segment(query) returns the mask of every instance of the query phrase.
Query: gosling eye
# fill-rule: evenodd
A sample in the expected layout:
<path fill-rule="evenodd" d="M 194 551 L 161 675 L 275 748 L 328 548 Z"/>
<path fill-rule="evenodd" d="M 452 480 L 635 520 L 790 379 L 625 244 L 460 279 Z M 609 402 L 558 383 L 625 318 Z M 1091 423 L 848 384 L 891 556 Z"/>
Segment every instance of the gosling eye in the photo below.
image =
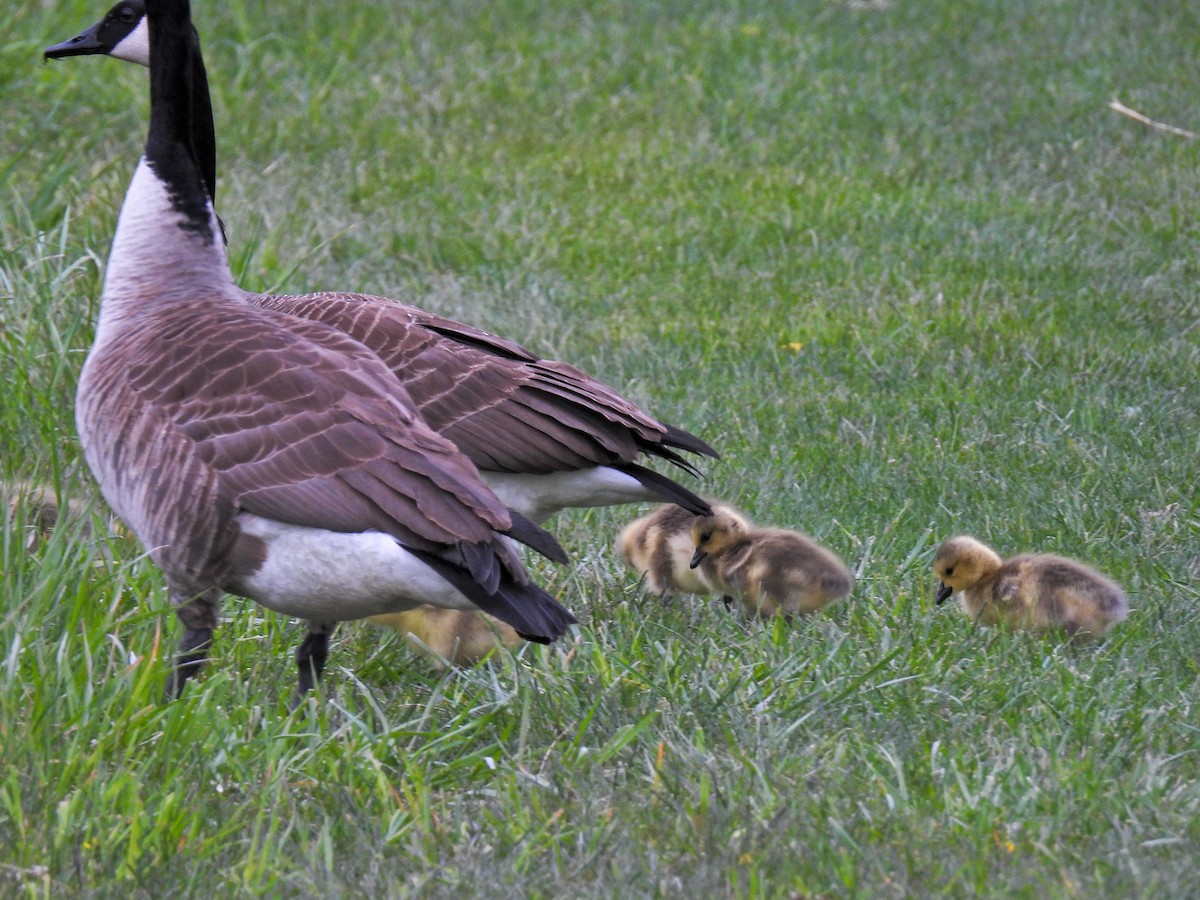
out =
<path fill-rule="evenodd" d="M 945 576 L 952 576 L 954 571 L 955 566 L 951 565 L 945 569 Z"/>
<path fill-rule="evenodd" d="M 705 532 L 700 535 L 700 543 L 706 543 L 710 541 L 712 536 L 712 532 Z"/>

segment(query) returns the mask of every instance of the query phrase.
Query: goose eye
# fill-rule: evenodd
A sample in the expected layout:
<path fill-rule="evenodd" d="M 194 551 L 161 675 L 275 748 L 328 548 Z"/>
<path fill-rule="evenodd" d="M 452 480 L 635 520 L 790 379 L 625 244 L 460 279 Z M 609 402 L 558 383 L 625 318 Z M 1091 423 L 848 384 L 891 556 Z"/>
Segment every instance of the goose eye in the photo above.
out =
<path fill-rule="evenodd" d="M 119 15 L 122 21 L 127 23 L 132 22 L 135 18 L 135 14 L 132 8 L 127 6 L 121 8 Z"/>

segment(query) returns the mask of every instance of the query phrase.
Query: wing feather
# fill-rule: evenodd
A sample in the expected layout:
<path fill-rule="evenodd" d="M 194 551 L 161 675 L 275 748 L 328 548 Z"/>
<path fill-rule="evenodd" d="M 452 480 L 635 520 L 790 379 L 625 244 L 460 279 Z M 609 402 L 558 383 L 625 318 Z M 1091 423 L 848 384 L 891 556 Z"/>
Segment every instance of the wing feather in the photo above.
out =
<path fill-rule="evenodd" d="M 128 370 L 132 388 L 164 412 L 194 442 L 198 455 L 218 474 L 221 491 L 235 505 L 262 516 L 301 525 L 343 531 L 379 530 L 426 550 L 466 542 L 490 545 L 495 530 L 505 531 L 512 524 L 507 512 L 481 481 L 473 464 L 421 421 L 403 389 L 375 357 L 351 339 L 326 326 L 262 310 L 190 308 L 171 310 L 169 324 L 146 328 L 138 362 Z"/>
<path fill-rule="evenodd" d="M 375 352 L 408 388 L 415 407 L 433 429 L 453 442 L 482 469 L 539 474 L 635 460 L 641 452 L 690 468 L 670 447 L 715 456 L 709 445 L 683 430 L 658 422 L 612 389 L 566 363 L 543 360 L 514 342 L 402 303 L 361 294 L 323 293 L 295 296 L 251 296 L 251 302 L 267 308 L 326 323 L 354 337 Z"/>

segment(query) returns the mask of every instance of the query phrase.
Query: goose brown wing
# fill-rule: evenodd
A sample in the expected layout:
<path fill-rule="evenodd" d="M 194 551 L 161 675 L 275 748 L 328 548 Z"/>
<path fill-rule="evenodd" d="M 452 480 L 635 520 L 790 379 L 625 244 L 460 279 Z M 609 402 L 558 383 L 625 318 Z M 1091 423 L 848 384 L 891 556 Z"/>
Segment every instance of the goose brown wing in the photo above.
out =
<path fill-rule="evenodd" d="M 224 584 L 235 561 L 230 558 L 238 537 L 233 503 L 221 493 L 218 475 L 198 457 L 191 443 L 164 411 L 144 401 L 129 384 L 124 354 L 92 354 L 82 371 L 76 405 L 76 420 L 85 456 L 108 502 L 143 543 L 152 559 L 162 568 L 176 597 L 193 597 L 215 584 Z"/>
<path fill-rule="evenodd" d="M 369 347 L 404 383 L 424 420 L 485 470 L 538 474 L 632 461 L 643 451 L 690 468 L 672 448 L 716 456 L 709 446 L 694 436 L 656 421 L 608 387 L 565 363 L 540 359 L 520 345 L 472 327 L 391 300 L 359 294 L 323 293 L 295 296 L 253 296 L 256 305 L 329 324 Z"/>
<path fill-rule="evenodd" d="M 378 529 L 415 548 L 434 552 L 459 544 L 493 544 L 494 531 L 510 528 L 508 512 L 481 481 L 473 464 L 419 419 L 390 374 L 356 342 L 323 325 L 249 308 L 223 309 L 199 306 L 173 309 L 149 318 L 135 337 L 140 351 L 128 368 L 129 383 L 137 393 L 166 414 L 193 443 L 198 457 L 218 475 L 221 495 L 244 511 L 287 523 L 344 532 Z"/>

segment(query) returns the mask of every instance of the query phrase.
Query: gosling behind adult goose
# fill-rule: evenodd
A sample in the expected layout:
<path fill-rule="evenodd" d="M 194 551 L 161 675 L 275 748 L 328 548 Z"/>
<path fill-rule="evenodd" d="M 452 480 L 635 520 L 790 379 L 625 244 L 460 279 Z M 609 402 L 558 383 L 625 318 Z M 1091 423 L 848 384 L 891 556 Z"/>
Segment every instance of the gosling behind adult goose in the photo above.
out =
<path fill-rule="evenodd" d="M 961 592 L 963 611 L 978 623 L 1039 631 L 1063 630 L 1075 641 L 1094 640 L 1128 616 L 1128 604 L 1124 592 L 1117 584 L 1080 562 L 1051 554 L 1025 554 L 1004 561 L 992 548 L 972 537 L 961 535 L 946 539 L 936 553 L 933 568 L 940 582 L 935 600 L 939 606 L 955 592 Z"/>
<path fill-rule="evenodd" d="M 506 534 L 562 559 L 554 538 L 505 508 L 464 455 L 422 422 L 405 390 L 374 353 L 330 326 L 247 305 L 234 283 L 193 140 L 193 105 L 206 94 L 203 63 L 187 0 L 149 0 L 145 20 L 154 40 L 150 50 L 151 119 L 146 145 L 122 207 L 106 272 L 96 339 L 81 375 L 75 413 L 84 455 L 106 498 L 160 565 L 185 632 L 169 691 L 176 695 L 201 666 L 211 640 L 221 591 L 229 591 L 316 624 L 299 653 L 301 693 L 319 676 L 333 622 L 404 610 L 423 602 L 449 608 L 484 609 L 532 640 L 548 642 L 562 635 L 575 618 L 530 579 Z"/>
<path fill-rule="evenodd" d="M 459 610 L 439 609 L 426 605 L 412 610 L 373 617 L 367 621 L 371 624 L 397 631 L 413 649 L 428 659 L 438 670 L 448 666 L 471 666 L 481 661 L 501 647 L 517 647 L 522 639 L 510 626 L 484 613 Z"/>
<path fill-rule="evenodd" d="M 657 421 L 612 389 L 566 363 L 541 359 L 520 345 L 472 327 L 386 298 L 353 293 L 319 293 L 295 296 L 246 294 L 243 298 L 251 304 L 326 323 L 371 348 L 406 387 L 426 423 L 452 442 L 480 468 L 484 478 L 507 505 L 539 523 L 561 509 L 654 500 L 676 502 L 694 514 L 710 511 L 704 501 L 669 478 L 635 462 L 642 454 L 667 460 L 695 474 L 678 450 L 715 457 L 712 447 L 693 435 Z M 150 43 L 143 16 L 144 0 L 122 0 L 100 22 L 73 38 L 45 50 L 46 58 L 101 54 L 147 65 Z M 212 112 L 205 89 L 193 107 L 193 132 L 197 157 L 210 198 L 215 197 L 216 159 Z M 198 85 L 206 82 L 202 67 L 193 75 Z"/>
<path fill-rule="evenodd" d="M 762 617 L 777 615 L 791 616 L 811 613 L 850 594 L 853 582 L 852 576 L 840 558 L 799 532 L 750 526 L 744 518 L 727 510 L 715 509 L 713 515 L 696 517 L 690 527 L 694 551 L 690 565 L 701 569 L 708 580 L 727 596 L 738 600 L 747 612 Z"/>

